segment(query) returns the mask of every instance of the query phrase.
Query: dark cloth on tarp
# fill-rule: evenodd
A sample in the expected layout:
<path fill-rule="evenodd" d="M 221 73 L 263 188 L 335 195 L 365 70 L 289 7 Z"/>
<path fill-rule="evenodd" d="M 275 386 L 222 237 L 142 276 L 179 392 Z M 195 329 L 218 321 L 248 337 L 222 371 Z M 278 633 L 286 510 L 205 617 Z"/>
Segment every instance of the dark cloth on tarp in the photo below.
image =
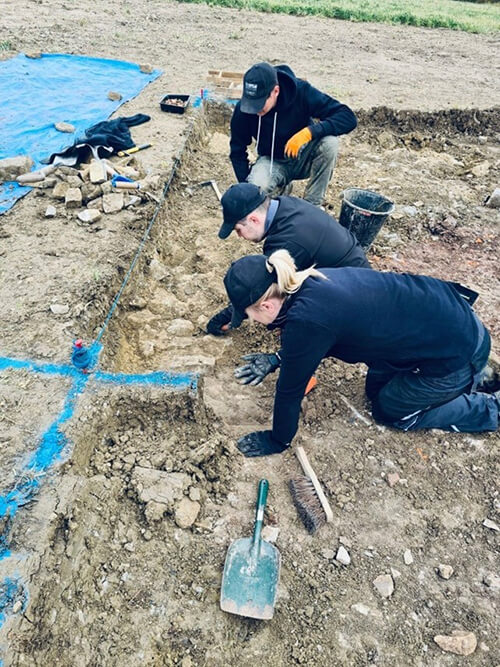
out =
<path fill-rule="evenodd" d="M 42 167 L 41 160 L 71 143 L 93 125 L 110 117 L 123 104 L 138 95 L 148 83 L 160 76 L 161 71 L 156 69 L 150 73 L 142 72 L 138 64 L 106 59 L 64 54 L 43 54 L 38 58 L 29 58 L 21 54 L 13 58 L 0 62 L 0 159 L 25 155 L 29 155 L 34 162 L 33 171 Z M 30 192 L 31 188 L 12 181 L 0 184 L 0 216 L 11 208 L 18 199 Z M 55 124 L 63 121 L 70 124 L 76 129 L 71 136 L 56 130 Z M 121 99 L 111 99 L 107 96 L 112 88 L 120 93 Z"/>
<path fill-rule="evenodd" d="M 84 134 L 75 141 L 72 145 L 65 148 L 61 151 L 53 154 L 42 162 L 46 164 L 52 164 L 58 157 L 63 158 L 66 164 L 68 164 L 67 158 L 75 158 L 74 164 L 87 161 L 91 153 L 95 158 L 105 158 L 119 151 L 131 148 L 135 145 L 129 128 L 150 121 L 150 116 L 143 114 L 137 114 L 129 117 L 120 117 L 116 119 L 100 122 L 85 130 Z"/>

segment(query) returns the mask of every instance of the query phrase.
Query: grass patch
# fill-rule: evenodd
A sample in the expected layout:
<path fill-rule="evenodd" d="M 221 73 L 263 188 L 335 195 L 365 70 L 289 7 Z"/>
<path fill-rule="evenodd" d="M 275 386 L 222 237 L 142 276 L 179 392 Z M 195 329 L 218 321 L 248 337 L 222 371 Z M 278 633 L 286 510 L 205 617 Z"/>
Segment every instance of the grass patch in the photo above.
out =
<path fill-rule="evenodd" d="M 362 22 L 376 22 L 434 28 L 443 28 L 474 33 L 492 33 L 500 31 L 500 5 L 491 3 L 482 4 L 455 0 L 393 0 L 176 0 L 181 2 L 261 11 L 271 13 L 282 13 L 300 16 L 316 16 Z"/>

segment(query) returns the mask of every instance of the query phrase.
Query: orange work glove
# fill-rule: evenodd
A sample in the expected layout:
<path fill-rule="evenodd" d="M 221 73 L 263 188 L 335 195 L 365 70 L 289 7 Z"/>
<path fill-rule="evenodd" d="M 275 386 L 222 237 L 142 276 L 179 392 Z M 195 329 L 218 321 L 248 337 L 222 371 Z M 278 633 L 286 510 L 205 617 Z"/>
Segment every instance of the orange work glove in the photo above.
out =
<path fill-rule="evenodd" d="M 288 141 L 285 146 L 285 156 L 290 157 L 296 158 L 298 155 L 301 148 L 312 139 L 312 135 L 310 130 L 307 126 L 292 136 Z"/>

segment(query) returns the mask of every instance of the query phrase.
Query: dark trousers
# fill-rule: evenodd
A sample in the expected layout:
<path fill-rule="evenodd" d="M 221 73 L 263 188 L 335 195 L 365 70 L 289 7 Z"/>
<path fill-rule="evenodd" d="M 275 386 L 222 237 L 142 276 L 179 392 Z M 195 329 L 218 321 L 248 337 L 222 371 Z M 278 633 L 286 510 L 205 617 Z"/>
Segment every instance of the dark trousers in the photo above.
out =
<path fill-rule="evenodd" d="M 429 377 L 417 371 L 395 371 L 375 365 L 369 368 L 366 380 L 366 394 L 372 402 L 372 413 L 376 421 L 403 430 L 414 430 L 422 428 L 437 428 L 449 431 L 468 432 L 495 431 L 498 427 L 499 417 L 499 406 L 495 396 L 474 391 L 480 372 L 486 364 L 490 349 L 489 334 L 481 323 L 477 320 L 480 335 L 477 347 L 468 364 L 458 370 L 441 377 Z"/>

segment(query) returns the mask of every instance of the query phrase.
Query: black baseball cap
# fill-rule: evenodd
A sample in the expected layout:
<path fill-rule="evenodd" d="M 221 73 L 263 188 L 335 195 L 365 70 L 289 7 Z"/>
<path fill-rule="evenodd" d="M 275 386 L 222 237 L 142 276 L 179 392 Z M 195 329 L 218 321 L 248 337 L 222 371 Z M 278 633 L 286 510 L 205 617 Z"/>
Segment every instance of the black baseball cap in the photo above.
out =
<path fill-rule="evenodd" d="M 278 281 L 274 267 L 269 264 L 266 255 L 250 255 L 241 258 L 232 263 L 224 278 L 224 283 L 228 296 L 233 307 L 233 315 L 232 326 L 235 326 L 235 322 L 241 322 L 245 315 L 245 309 L 258 301 L 273 283 Z"/>
<path fill-rule="evenodd" d="M 261 111 L 264 106 L 266 101 L 274 87 L 278 84 L 277 72 L 273 66 L 266 62 L 262 62 L 252 66 L 245 74 L 243 80 L 243 93 L 240 102 L 240 108 L 243 113 L 252 114 L 256 114 Z"/>
<path fill-rule="evenodd" d="M 222 239 L 227 238 L 233 230 L 236 223 L 244 218 L 264 202 L 267 196 L 258 186 L 245 182 L 233 185 L 225 192 L 221 199 L 223 214 L 223 223 L 220 228 L 218 236 Z"/>

